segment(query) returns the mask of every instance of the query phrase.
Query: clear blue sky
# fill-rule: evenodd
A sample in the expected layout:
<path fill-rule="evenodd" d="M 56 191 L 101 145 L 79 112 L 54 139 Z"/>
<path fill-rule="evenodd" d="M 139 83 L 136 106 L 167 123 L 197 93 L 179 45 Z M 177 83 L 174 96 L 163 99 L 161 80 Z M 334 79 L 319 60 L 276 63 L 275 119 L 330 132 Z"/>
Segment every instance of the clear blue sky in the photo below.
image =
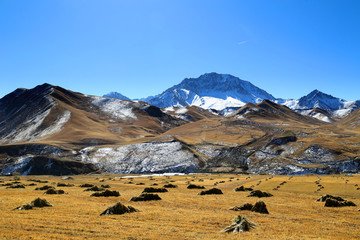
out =
<path fill-rule="evenodd" d="M 111 91 L 117 91 L 131 98 L 138 98 L 157 94 L 178 83 L 186 77 L 195 77 L 208 72 L 228 73 L 249 81 L 277 97 L 288 98 L 299 98 L 315 89 L 349 100 L 360 99 L 360 1 L 356 0 L 217 0 L 123 0 L 0 0 L 0 97 L 20 87 L 31 88 L 45 82 L 87 94 L 102 95 Z"/>

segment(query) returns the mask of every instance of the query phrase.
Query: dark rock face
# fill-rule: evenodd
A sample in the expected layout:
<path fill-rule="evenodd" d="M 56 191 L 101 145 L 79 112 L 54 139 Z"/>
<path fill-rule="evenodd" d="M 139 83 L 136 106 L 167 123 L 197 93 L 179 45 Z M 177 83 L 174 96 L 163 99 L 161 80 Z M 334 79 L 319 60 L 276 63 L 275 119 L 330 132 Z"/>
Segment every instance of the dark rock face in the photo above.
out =
<path fill-rule="evenodd" d="M 162 187 L 166 188 L 177 188 L 177 185 L 171 184 L 167 184 Z"/>
<path fill-rule="evenodd" d="M 85 174 L 97 172 L 100 170 L 96 166 L 90 163 L 83 162 L 74 160 L 67 160 L 54 158 L 50 157 L 46 157 L 38 156 L 39 157 L 34 157 L 29 160 L 26 165 L 18 170 L 21 174 L 25 172 L 29 175 L 58 175 L 56 176 L 66 175 Z"/>

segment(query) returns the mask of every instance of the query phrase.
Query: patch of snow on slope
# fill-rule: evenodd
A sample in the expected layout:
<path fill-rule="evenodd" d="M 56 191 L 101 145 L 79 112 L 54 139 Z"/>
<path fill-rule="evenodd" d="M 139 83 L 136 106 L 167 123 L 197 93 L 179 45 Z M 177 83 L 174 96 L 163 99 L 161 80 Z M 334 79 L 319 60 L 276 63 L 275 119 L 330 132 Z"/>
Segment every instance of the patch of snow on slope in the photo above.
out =
<path fill-rule="evenodd" d="M 67 110 L 56 120 L 55 120 L 54 124 L 42 131 L 35 137 L 39 138 L 56 133 L 62 130 L 63 126 L 69 121 L 71 116 L 71 112 Z"/>
<path fill-rule="evenodd" d="M 13 143 L 23 141 L 34 141 L 34 134 L 36 130 L 42 123 L 48 114 L 50 113 L 51 109 L 49 109 L 34 117 L 26 121 L 21 129 L 15 129 L 9 134 L 1 140 L 1 142 L 5 142 L 10 141 L 8 142 Z"/>
<path fill-rule="evenodd" d="M 342 109 L 334 111 L 333 112 L 333 116 L 342 118 L 343 117 L 344 117 L 352 112 L 352 109 L 350 108 L 344 108 L 346 109 Z"/>
<path fill-rule="evenodd" d="M 120 100 L 121 99 L 104 98 L 100 97 L 92 96 L 92 103 L 97 106 L 105 113 L 106 113 L 115 118 L 126 120 L 130 118 L 133 119 L 137 119 L 136 115 L 132 112 L 132 102 Z"/>
<path fill-rule="evenodd" d="M 12 165 L 1 170 L 1 174 L 7 175 L 12 174 L 12 173 L 17 171 L 17 170 L 21 169 L 28 164 L 33 157 L 34 156 L 29 154 L 18 158 L 16 162 Z M 23 173 L 23 175 L 26 175 L 26 173 Z"/>
<path fill-rule="evenodd" d="M 227 97 L 225 100 L 223 99 L 212 97 L 201 97 L 191 104 L 205 109 L 209 109 L 222 110 L 226 108 L 235 107 L 241 107 L 245 105 L 245 103 L 241 101 L 231 97 Z"/>
<path fill-rule="evenodd" d="M 331 119 L 323 114 L 319 113 L 317 113 L 311 116 L 317 119 L 325 122 L 329 122 L 329 123 L 333 122 Z"/>
<path fill-rule="evenodd" d="M 184 114 L 188 111 L 186 107 L 183 107 L 177 110 L 176 111 L 175 113 L 178 114 Z"/>
<path fill-rule="evenodd" d="M 100 149 L 86 148 L 81 151 L 81 160 L 92 163 L 105 170 L 112 173 L 147 173 L 170 172 L 192 172 L 198 169 L 197 160 L 190 152 L 183 151 L 180 143 L 176 142 L 170 142 L 166 143 L 158 142 L 153 143 L 145 143 L 135 144 L 114 148 L 98 148 Z"/>

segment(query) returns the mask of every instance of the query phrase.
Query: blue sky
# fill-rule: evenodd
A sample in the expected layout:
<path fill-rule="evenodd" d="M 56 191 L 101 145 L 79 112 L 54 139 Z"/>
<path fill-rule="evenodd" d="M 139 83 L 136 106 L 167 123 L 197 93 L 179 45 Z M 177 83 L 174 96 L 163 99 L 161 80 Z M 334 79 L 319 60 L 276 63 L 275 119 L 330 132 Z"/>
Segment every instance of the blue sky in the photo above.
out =
<path fill-rule="evenodd" d="M 306 0 L 195 0 L 145 0 L 141 1 L 97 0 L 1 0 L 0 5 L 0 97 L 20 87 L 31 88 L 45 82 L 87 94 L 102 95 L 111 91 L 117 91 L 131 98 L 138 98 L 157 94 L 178 83 L 186 77 L 197 77 L 206 72 L 227 73 L 249 81 L 277 97 L 286 98 L 299 98 L 315 89 L 349 100 L 360 99 L 360 1 Z"/>

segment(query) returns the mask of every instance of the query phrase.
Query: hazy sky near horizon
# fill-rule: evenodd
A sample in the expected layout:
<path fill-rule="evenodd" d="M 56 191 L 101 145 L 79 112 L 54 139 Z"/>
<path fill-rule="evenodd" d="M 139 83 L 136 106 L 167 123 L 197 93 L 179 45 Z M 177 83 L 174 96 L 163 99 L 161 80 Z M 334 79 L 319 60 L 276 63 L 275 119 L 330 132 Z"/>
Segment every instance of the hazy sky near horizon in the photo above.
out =
<path fill-rule="evenodd" d="M 115 0 L 2 0 L 0 4 L 0 98 L 19 87 L 32 88 L 45 82 L 79 92 L 100 96 L 112 91 L 117 91 L 131 98 L 139 98 L 158 94 L 188 77 L 196 77 L 209 72 L 228 73 L 250 82 L 279 98 L 300 98 L 315 89 L 348 100 L 360 99 L 360 0 L 207 0 L 133 0 L 129 1 Z"/>

